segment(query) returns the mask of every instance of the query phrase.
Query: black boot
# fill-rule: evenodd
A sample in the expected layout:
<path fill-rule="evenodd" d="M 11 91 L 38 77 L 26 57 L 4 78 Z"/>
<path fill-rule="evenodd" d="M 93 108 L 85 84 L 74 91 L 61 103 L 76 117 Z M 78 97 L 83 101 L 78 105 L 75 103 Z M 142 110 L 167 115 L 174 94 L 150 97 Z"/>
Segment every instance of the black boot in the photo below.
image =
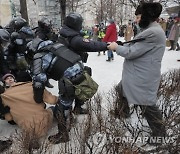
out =
<path fill-rule="evenodd" d="M 8 140 L 4 141 L 0 140 L 0 152 L 2 152 L 6 150 L 12 145 L 12 141 L 10 140 Z"/>
<path fill-rule="evenodd" d="M 109 56 L 108 59 L 105 61 L 111 61 L 111 58 Z"/>
<path fill-rule="evenodd" d="M 172 40 L 170 40 L 171 48 L 167 51 L 174 50 L 174 41 Z"/>
<path fill-rule="evenodd" d="M 57 104 L 55 108 L 55 110 L 54 115 L 57 120 L 58 124 L 58 133 L 54 135 L 48 137 L 48 139 L 52 144 L 56 144 L 68 142 L 69 140 L 69 135 L 68 130 L 66 124 L 66 120 L 67 118 L 65 116 L 65 110 L 64 110 L 62 105 Z"/>

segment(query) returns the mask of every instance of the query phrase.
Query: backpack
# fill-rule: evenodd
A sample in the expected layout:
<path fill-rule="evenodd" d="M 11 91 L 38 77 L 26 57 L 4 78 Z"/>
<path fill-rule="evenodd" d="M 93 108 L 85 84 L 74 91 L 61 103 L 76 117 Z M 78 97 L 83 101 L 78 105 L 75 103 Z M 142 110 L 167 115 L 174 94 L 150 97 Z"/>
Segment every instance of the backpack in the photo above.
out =
<path fill-rule="evenodd" d="M 84 102 L 92 98 L 97 91 L 98 89 L 98 85 L 85 70 L 83 73 L 83 74 L 85 78 L 82 82 L 77 85 L 73 85 L 75 88 L 75 96 L 80 100 Z"/>
<path fill-rule="evenodd" d="M 72 80 L 65 77 L 63 78 L 64 82 L 65 82 L 69 84 L 73 87 L 74 87 L 75 91 L 75 97 L 79 99 L 79 100 L 84 102 L 92 98 L 97 91 L 98 87 L 98 85 L 91 77 L 86 71 L 83 71 L 81 75 L 80 75 L 76 81 L 72 81 Z"/>

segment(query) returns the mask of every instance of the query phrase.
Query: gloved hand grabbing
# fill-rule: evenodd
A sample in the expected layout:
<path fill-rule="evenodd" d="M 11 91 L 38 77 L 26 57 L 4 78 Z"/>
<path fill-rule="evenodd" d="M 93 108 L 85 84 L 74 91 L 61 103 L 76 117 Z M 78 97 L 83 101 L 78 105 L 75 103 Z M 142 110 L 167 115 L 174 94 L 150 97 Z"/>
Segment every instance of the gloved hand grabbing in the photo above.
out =
<path fill-rule="evenodd" d="M 13 121 L 15 120 L 12 120 L 7 122 L 12 125 L 16 125 L 17 124 Z"/>
<path fill-rule="evenodd" d="M 5 106 L 0 105 L 1 106 L 0 111 L 0 119 L 4 120 L 4 116 L 5 114 L 10 112 L 10 108 L 7 106 L 3 107 Z"/>
<path fill-rule="evenodd" d="M 107 46 L 108 49 L 116 51 L 115 50 L 117 49 L 118 45 L 116 42 L 111 42 L 113 43 L 109 43 L 111 44 Z"/>

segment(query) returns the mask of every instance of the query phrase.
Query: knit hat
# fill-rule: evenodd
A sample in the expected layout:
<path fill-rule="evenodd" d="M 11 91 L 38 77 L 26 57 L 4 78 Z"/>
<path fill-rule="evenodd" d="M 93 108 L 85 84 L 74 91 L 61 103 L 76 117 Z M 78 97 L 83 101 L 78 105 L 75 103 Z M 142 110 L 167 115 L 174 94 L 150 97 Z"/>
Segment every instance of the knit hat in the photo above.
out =
<path fill-rule="evenodd" d="M 15 79 L 14 75 L 9 73 L 8 73 L 6 74 L 2 77 L 3 82 L 4 81 L 5 81 L 7 77 L 11 76 L 12 77 Z"/>
<path fill-rule="evenodd" d="M 108 21 L 110 24 L 114 23 L 114 20 L 113 19 L 109 19 Z"/>

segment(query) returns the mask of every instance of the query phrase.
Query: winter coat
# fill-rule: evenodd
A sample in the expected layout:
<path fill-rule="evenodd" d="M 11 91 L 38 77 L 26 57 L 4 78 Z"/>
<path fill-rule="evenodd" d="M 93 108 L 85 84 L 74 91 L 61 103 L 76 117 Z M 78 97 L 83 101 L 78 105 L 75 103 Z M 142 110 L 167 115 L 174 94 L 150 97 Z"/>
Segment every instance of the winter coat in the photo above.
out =
<path fill-rule="evenodd" d="M 69 47 L 74 51 L 81 56 L 83 53 L 84 52 L 92 52 L 103 51 L 107 50 L 107 44 L 103 42 L 95 41 L 88 40 L 83 38 L 84 37 L 80 35 L 80 33 L 64 25 L 61 29 L 60 31 L 60 35 L 66 38 L 68 38 L 69 43 Z"/>
<path fill-rule="evenodd" d="M 145 40 L 140 42 L 132 43 L 128 45 L 124 46 L 118 46 L 116 50 L 116 53 L 121 56 L 125 58 L 123 66 L 122 79 L 123 94 L 127 99 L 129 104 L 146 105 L 155 105 L 155 104 L 157 100 L 157 93 L 160 81 L 161 71 L 161 63 L 163 55 L 164 55 L 166 38 L 163 30 L 157 22 L 154 22 L 149 25 L 149 27 L 138 34 L 136 36 L 134 39 L 141 38 L 145 38 Z"/>
<path fill-rule="evenodd" d="M 2 94 L 1 95 L 3 102 L 4 106 L 9 106 L 10 108 L 10 116 L 9 114 L 5 115 L 5 119 L 9 121 L 14 120 L 17 125 L 25 131 L 29 133 L 35 133 L 36 136 L 39 137 L 46 135 L 48 130 L 51 126 L 51 125 L 53 118 L 53 114 L 51 110 L 49 109 L 45 109 L 45 103 L 42 103 L 38 104 L 34 101 L 33 94 L 32 82 L 20 82 L 18 83 L 17 83 L 13 86 L 9 88 Z M 44 102 L 46 102 L 50 104 L 56 104 L 58 98 L 46 90 L 45 89 L 43 98 Z"/>
<path fill-rule="evenodd" d="M 173 24 L 173 26 L 171 28 L 168 38 L 168 40 L 172 40 L 177 42 L 178 39 L 180 34 L 180 24 L 177 23 Z"/>
<path fill-rule="evenodd" d="M 116 42 L 117 40 L 117 31 L 116 26 L 113 22 L 113 24 L 110 24 L 107 28 L 105 36 L 102 40 L 104 42 Z"/>
<path fill-rule="evenodd" d="M 165 21 L 162 21 L 158 23 L 160 24 L 160 25 L 164 31 L 165 33 L 167 24 Z"/>
<path fill-rule="evenodd" d="M 132 36 L 134 36 L 134 34 L 133 27 L 128 25 L 125 30 L 124 37 L 125 37 L 125 41 L 130 41 Z"/>

